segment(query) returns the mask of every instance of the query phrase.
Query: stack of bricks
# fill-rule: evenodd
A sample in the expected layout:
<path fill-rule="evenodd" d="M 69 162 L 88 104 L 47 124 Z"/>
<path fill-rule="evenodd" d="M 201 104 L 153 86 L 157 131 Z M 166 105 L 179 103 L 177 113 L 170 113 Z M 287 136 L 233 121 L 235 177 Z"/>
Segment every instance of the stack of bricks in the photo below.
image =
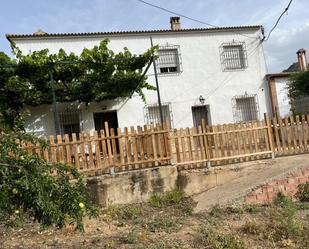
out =
<path fill-rule="evenodd" d="M 280 192 L 287 196 L 293 197 L 297 193 L 299 185 L 309 182 L 309 167 L 302 169 L 300 169 L 288 175 L 282 179 L 277 179 L 258 187 L 248 194 L 245 198 L 245 203 L 250 204 L 265 204 L 271 202 L 277 195 Z"/>

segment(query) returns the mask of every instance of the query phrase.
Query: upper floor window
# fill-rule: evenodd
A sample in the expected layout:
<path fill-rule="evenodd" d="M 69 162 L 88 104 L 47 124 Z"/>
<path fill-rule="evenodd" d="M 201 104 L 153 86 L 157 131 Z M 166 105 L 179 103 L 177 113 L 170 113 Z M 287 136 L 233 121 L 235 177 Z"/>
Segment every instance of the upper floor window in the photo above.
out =
<path fill-rule="evenodd" d="M 220 48 L 222 66 L 224 71 L 229 71 L 234 70 L 245 69 L 247 66 L 247 56 L 245 44 L 244 42 L 233 42 L 229 43 L 223 43 Z"/>
<path fill-rule="evenodd" d="M 157 70 L 159 74 L 168 74 L 179 73 L 182 71 L 181 62 L 180 51 L 179 46 L 167 46 L 163 47 L 159 47 L 158 54 L 158 58 L 156 62 L 157 64 Z"/>

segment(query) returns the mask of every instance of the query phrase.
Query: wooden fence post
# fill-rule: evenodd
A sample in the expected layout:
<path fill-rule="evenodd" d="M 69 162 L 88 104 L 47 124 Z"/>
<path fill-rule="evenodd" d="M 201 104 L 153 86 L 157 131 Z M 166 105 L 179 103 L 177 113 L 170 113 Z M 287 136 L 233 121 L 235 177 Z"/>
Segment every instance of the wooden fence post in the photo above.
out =
<path fill-rule="evenodd" d="M 272 159 L 276 158 L 275 157 L 274 142 L 271 129 L 272 129 L 269 117 L 268 116 L 265 112 L 264 114 L 264 117 L 267 128 L 268 137 L 270 148 L 270 149 L 272 152 Z"/>

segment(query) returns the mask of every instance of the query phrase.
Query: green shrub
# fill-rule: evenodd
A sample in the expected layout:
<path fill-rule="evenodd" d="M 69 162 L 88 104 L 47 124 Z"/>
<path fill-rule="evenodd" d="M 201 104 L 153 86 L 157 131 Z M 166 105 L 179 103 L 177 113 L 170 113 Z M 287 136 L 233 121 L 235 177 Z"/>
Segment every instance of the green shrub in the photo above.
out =
<path fill-rule="evenodd" d="M 34 144 L 41 143 L 44 148 L 46 145 L 34 136 L 16 128 L 14 130 L 2 132 L 0 136 L 0 198 L 1 222 L 13 224 L 25 218 L 30 218 L 38 222 L 44 227 L 55 225 L 60 228 L 68 224 L 75 224 L 78 229 L 83 229 L 82 219 L 85 215 L 92 216 L 96 215 L 96 209 L 91 202 L 86 189 L 85 183 L 82 176 L 75 167 L 58 163 L 48 163 L 38 156 L 31 155 L 20 146 L 16 141 L 23 143 L 31 142 Z M 53 175 L 56 171 L 57 175 Z"/>
<path fill-rule="evenodd" d="M 284 238 L 289 238 L 298 234 L 300 230 L 300 225 L 297 221 L 295 217 L 298 209 L 296 203 L 294 203 L 292 199 L 283 195 L 282 193 L 278 193 L 277 197 L 273 201 L 274 206 L 271 212 L 271 221 L 268 225 L 269 229 L 271 232 L 273 238 L 278 241 Z"/>
<path fill-rule="evenodd" d="M 304 202 L 309 202 L 309 182 L 308 182 L 304 184 L 303 184 L 298 187 L 298 191 L 296 195 L 296 197 L 297 197 L 299 201 Z"/>
<path fill-rule="evenodd" d="M 173 205 L 177 205 L 181 203 L 184 198 L 184 193 L 181 191 L 177 190 L 173 190 L 160 195 L 158 194 L 153 195 L 150 199 L 149 201 L 150 205 L 155 206 L 153 207 L 161 208 Z"/>

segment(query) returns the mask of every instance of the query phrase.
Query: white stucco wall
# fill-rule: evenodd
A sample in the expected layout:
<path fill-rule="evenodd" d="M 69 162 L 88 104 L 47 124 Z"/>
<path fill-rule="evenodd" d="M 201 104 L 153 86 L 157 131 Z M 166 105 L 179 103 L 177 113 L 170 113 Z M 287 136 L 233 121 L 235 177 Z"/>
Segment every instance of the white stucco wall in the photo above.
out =
<path fill-rule="evenodd" d="M 262 118 L 264 112 L 268 112 L 268 103 L 269 99 L 265 77 L 265 60 L 259 38 L 260 30 L 236 31 L 253 38 L 249 38 L 227 30 L 212 32 L 184 32 L 162 33 L 109 36 L 110 42 L 109 47 L 117 53 L 126 47 L 135 54 L 144 53 L 150 46 L 150 35 L 155 45 L 179 45 L 180 49 L 183 72 L 179 74 L 159 76 L 159 82 L 162 102 L 171 102 L 174 123 L 174 127 L 189 127 L 193 126 L 191 106 L 198 104 L 200 94 L 206 99 L 205 104 L 209 105 L 212 124 L 230 123 L 234 122 L 232 107 L 232 99 L 234 95 L 251 94 L 257 94 L 260 113 Z M 21 38 L 14 40 L 16 44 L 25 54 L 37 50 L 48 48 L 51 53 L 55 53 L 61 48 L 68 52 L 80 53 L 86 47 L 90 48 L 97 44 L 106 37 L 102 36 L 86 37 L 44 38 Z M 133 96 L 124 106 L 122 103 L 110 102 L 90 106 L 87 110 L 83 108 L 83 118 L 87 120 L 83 126 L 84 130 L 94 130 L 93 119 L 93 112 L 103 111 L 104 105 L 109 110 L 117 110 L 119 126 L 141 125 L 145 122 L 143 110 L 145 105 L 138 96 Z M 232 42 L 233 40 L 246 43 L 248 66 L 245 70 L 241 70 L 223 73 L 220 58 L 220 52 L 219 48 L 222 43 Z M 54 134 L 54 122 L 50 106 L 33 107 L 29 107 L 31 115 L 27 123 L 27 130 L 35 130 L 44 135 Z M 157 95 L 155 91 L 146 91 L 147 104 L 157 103 Z M 155 85 L 152 66 L 148 72 L 149 78 L 149 83 Z"/>
<path fill-rule="evenodd" d="M 288 88 L 287 90 L 288 82 L 288 77 L 281 77 L 279 78 L 275 78 L 275 82 L 277 95 L 278 104 L 280 116 L 283 117 L 289 116 L 293 113 L 291 113 L 291 108 L 290 99 L 288 96 Z"/>

